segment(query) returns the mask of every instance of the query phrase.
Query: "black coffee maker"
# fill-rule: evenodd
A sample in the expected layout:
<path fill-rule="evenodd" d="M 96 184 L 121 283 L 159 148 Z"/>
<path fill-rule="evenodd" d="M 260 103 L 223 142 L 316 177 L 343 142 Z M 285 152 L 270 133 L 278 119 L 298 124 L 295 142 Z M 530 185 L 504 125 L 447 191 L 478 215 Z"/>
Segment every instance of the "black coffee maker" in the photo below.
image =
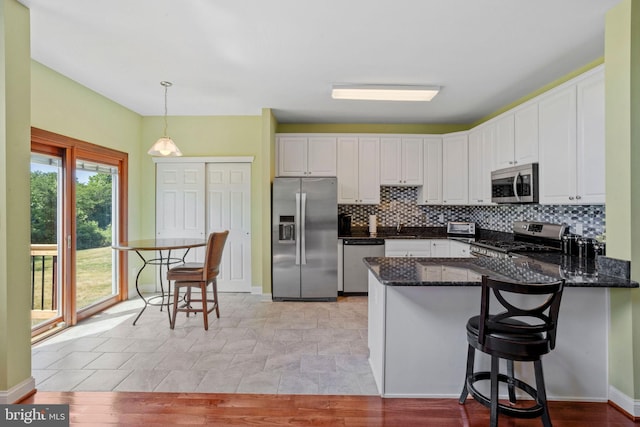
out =
<path fill-rule="evenodd" d="M 350 215 L 342 213 L 338 215 L 338 234 L 341 236 L 350 235 L 351 233 L 351 215 Z"/>

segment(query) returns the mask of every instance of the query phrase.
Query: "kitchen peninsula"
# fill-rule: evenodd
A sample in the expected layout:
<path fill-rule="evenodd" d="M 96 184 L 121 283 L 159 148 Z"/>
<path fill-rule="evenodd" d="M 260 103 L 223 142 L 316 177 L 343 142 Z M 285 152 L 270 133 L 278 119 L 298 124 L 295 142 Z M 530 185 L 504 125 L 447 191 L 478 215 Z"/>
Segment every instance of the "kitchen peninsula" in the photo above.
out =
<path fill-rule="evenodd" d="M 450 259 L 418 258 L 365 258 L 364 262 L 369 270 L 369 311 L 368 338 L 370 353 L 369 357 L 379 394 L 388 397 L 457 397 L 461 391 L 464 378 L 467 345 L 465 327 L 468 318 L 479 313 L 481 276 L 486 274 L 509 280 L 531 283 L 554 281 L 561 277 L 565 278 L 566 285 L 561 306 L 556 349 L 543 358 L 549 399 L 593 401 L 607 401 L 609 397 L 608 364 L 609 289 L 638 287 L 638 283 L 596 270 L 588 275 L 568 275 L 557 260 L 518 257 L 506 259 L 484 258 Z M 534 380 L 528 366 L 516 364 L 516 372 L 527 382 Z M 478 355 L 476 360 L 477 370 L 489 370 L 489 360 L 485 355 Z"/>

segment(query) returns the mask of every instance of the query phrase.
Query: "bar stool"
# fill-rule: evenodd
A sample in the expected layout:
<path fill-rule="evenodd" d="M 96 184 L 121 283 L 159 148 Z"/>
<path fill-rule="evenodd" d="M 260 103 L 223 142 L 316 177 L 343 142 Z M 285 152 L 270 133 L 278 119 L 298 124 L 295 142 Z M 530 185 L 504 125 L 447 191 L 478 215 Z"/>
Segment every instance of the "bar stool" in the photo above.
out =
<path fill-rule="evenodd" d="M 544 427 L 552 427 L 548 410 L 541 357 L 555 348 L 558 314 L 565 280 L 548 283 L 530 284 L 502 281 L 482 276 L 481 306 L 480 315 L 469 318 L 466 327 L 467 333 L 468 349 L 465 382 L 459 400 L 460 405 L 464 403 L 468 394 L 480 403 L 490 408 L 490 426 L 498 426 L 498 413 L 518 418 L 530 418 L 541 417 Z M 514 361 L 525 362 L 533 362 L 536 386 L 534 387 L 516 378 L 514 374 Z M 475 349 L 491 356 L 491 371 L 474 372 Z M 516 388 L 523 391 L 534 399 L 534 404 L 525 407 L 516 406 Z M 510 405 L 499 403 L 499 382 L 507 384 Z M 483 380 L 490 380 L 490 396 L 488 397 L 479 392 L 475 383 Z M 499 310 L 505 310 L 497 314 L 490 314 L 490 304 L 494 303 L 491 293 L 496 299 Z M 499 372 L 499 359 L 507 360 L 507 371 L 506 375 Z"/>
<path fill-rule="evenodd" d="M 214 310 L 219 319 L 219 310 L 217 292 L 217 277 L 224 247 L 229 231 L 211 233 L 208 238 L 204 263 L 186 263 L 170 269 L 167 273 L 167 279 L 175 282 L 173 296 L 173 313 L 170 327 L 174 330 L 177 312 L 186 312 L 188 317 L 190 313 L 196 313 L 200 312 L 203 314 L 204 328 L 208 331 L 208 314 Z M 193 299 L 190 292 L 193 287 L 200 289 L 201 299 Z M 179 295 L 180 288 L 187 288 L 184 298 L 184 305 L 180 306 Z M 207 297 L 207 288 L 211 282 L 213 295 L 211 299 Z M 201 308 L 191 306 L 193 302 L 201 303 Z"/>

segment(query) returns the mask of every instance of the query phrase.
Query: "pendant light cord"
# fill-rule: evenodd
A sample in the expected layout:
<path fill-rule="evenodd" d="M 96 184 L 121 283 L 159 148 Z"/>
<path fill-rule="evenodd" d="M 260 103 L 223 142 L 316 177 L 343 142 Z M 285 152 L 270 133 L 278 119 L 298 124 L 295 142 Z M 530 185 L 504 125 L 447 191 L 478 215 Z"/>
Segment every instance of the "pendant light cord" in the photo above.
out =
<path fill-rule="evenodd" d="M 168 121 L 167 116 L 168 112 L 167 103 L 167 95 L 168 87 L 172 86 L 172 83 L 167 81 L 161 81 L 160 85 L 164 86 L 165 91 L 164 94 L 164 134 L 163 134 L 166 138 L 167 134 Z"/>

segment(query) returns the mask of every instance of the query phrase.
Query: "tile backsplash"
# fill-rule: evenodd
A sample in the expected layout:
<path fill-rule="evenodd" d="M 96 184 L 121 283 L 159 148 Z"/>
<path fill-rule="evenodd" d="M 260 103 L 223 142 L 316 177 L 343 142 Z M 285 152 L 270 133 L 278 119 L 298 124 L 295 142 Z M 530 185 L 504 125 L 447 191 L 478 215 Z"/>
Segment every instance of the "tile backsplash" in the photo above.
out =
<path fill-rule="evenodd" d="M 478 206 L 417 206 L 417 187 L 381 187 L 381 201 L 379 205 L 338 205 L 338 212 L 351 214 L 353 226 L 368 226 L 369 215 L 378 215 L 378 226 L 396 226 L 398 222 L 406 226 L 443 226 L 449 221 L 474 221 L 480 228 L 497 231 L 511 232 L 512 222 L 520 220 L 525 220 L 569 224 L 571 233 L 577 233 L 577 226 L 581 225 L 583 229 L 582 234 L 588 237 L 594 237 L 605 233 L 605 205 L 544 205 L 534 204 Z"/>

